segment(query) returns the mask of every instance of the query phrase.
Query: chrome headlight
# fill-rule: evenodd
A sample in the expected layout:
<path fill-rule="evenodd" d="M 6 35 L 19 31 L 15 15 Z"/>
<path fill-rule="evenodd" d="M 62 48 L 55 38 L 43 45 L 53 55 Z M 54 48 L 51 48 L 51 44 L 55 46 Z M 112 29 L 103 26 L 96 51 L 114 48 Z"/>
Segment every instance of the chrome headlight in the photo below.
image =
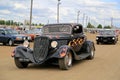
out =
<path fill-rule="evenodd" d="M 97 40 L 100 38 L 96 37 L 96 41 Z"/>
<path fill-rule="evenodd" d="M 31 40 L 31 38 L 32 37 L 28 36 L 28 40 Z"/>
<path fill-rule="evenodd" d="M 52 41 L 51 43 L 51 47 L 56 48 L 58 44 L 57 41 Z"/>
<path fill-rule="evenodd" d="M 25 40 L 26 40 L 26 37 L 22 38 Z"/>
<path fill-rule="evenodd" d="M 113 37 L 112 39 L 114 40 L 116 38 Z"/>
<path fill-rule="evenodd" d="M 23 44 L 24 47 L 29 47 L 30 45 L 30 44 L 26 39 Z"/>

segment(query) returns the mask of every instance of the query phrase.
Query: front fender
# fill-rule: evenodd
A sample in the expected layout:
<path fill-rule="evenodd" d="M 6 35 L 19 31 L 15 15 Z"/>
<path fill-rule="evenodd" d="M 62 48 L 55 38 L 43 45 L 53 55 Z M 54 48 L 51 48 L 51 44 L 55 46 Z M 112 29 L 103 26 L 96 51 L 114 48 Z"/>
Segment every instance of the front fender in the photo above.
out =
<path fill-rule="evenodd" d="M 14 51 L 14 56 L 12 57 L 24 59 L 29 59 L 30 61 L 35 62 L 33 56 L 33 50 L 29 48 L 22 46 L 17 46 Z"/>
<path fill-rule="evenodd" d="M 62 58 L 66 56 L 67 52 L 68 51 L 72 51 L 72 48 L 67 45 L 64 45 L 60 47 L 51 57 L 52 59 L 52 57 L 57 58 Z"/>
<path fill-rule="evenodd" d="M 29 50 L 30 52 L 30 49 L 26 47 L 22 46 L 17 46 L 14 51 L 14 57 L 26 57 L 26 55 L 28 52 Z M 32 53 L 32 50 L 31 51 Z"/>

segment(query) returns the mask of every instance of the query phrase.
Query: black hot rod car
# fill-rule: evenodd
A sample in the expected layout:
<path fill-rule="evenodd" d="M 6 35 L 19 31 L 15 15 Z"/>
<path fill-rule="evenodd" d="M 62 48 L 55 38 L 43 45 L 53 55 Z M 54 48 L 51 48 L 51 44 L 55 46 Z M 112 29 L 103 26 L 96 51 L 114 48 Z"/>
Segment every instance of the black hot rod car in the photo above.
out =
<path fill-rule="evenodd" d="M 58 64 L 60 68 L 65 70 L 69 69 L 72 65 L 73 60 L 91 59 L 95 58 L 94 57 L 95 51 L 95 47 L 93 42 L 92 41 L 88 41 L 85 34 L 84 34 L 82 25 L 81 24 L 71 23 L 73 24 L 68 23 L 64 24 L 65 23 L 61 24 L 50 24 L 43 26 L 43 34 L 40 36 L 36 37 L 34 41 L 34 45 L 33 50 L 29 48 L 27 40 L 26 43 L 25 42 L 23 46 L 17 46 L 12 55 L 14 58 L 15 63 L 18 68 L 25 68 L 27 67 L 29 63 L 39 64 L 48 63 L 46 62 Z"/>

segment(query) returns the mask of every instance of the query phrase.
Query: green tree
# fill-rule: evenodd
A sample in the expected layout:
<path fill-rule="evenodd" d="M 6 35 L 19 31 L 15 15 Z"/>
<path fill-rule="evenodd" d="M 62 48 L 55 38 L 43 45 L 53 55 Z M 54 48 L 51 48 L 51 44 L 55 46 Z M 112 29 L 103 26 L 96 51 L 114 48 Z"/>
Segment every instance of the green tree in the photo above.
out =
<path fill-rule="evenodd" d="M 96 27 L 98 28 L 102 28 L 102 25 L 100 24 Z"/>
<path fill-rule="evenodd" d="M 33 24 L 32 22 L 32 26 L 35 26 L 34 22 Z"/>
<path fill-rule="evenodd" d="M 20 25 L 23 25 L 23 23 L 20 23 Z"/>
<path fill-rule="evenodd" d="M 111 26 L 107 25 L 109 26 L 104 26 L 104 29 L 111 29 Z"/>
<path fill-rule="evenodd" d="M 13 23 L 14 27 L 15 26 L 19 24 L 16 22 Z"/>
<path fill-rule="evenodd" d="M 0 25 L 5 25 L 5 21 L 4 20 L 0 20 Z"/>
<path fill-rule="evenodd" d="M 38 25 L 40 26 L 44 26 L 44 24 L 39 23 Z"/>
<path fill-rule="evenodd" d="M 87 28 L 94 28 L 94 26 L 90 23 L 88 23 Z"/>
<path fill-rule="evenodd" d="M 10 20 L 6 20 L 8 21 L 5 21 L 6 25 L 10 25 Z"/>
<path fill-rule="evenodd" d="M 35 25 L 36 26 L 38 26 L 37 22 Z"/>
<path fill-rule="evenodd" d="M 14 22 L 12 21 L 14 20 L 10 20 L 10 23 L 12 26 Z"/>

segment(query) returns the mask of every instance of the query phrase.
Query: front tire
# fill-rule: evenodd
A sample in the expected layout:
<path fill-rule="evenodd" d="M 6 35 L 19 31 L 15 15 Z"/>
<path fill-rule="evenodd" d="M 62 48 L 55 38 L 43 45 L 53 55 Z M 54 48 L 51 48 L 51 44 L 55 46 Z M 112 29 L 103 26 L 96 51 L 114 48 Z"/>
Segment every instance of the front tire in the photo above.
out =
<path fill-rule="evenodd" d="M 115 45 L 117 42 L 118 41 L 114 41 L 113 44 Z"/>
<path fill-rule="evenodd" d="M 9 46 L 13 46 L 14 44 L 14 42 L 10 39 L 8 42 Z"/>
<path fill-rule="evenodd" d="M 90 54 L 87 58 L 87 59 L 92 60 L 93 59 L 95 54 L 95 50 L 93 46 L 91 48 L 89 45 L 90 50 Z"/>
<path fill-rule="evenodd" d="M 59 60 L 59 65 L 60 69 L 64 70 L 68 70 L 72 65 L 72 56 L 71 52 L 67 52 L 65 57 L 64 57 L 60 59 Z"/>
<path fill-rule="evenodd" d="M 98 46 L 99 45 L 99 41 L 97 41 Z"/>
<path fill-rule="evenodd" d="M 15 65 L 19 68 L 27 68 L 28 67 L 28 63 L 26 62 L 21 62 L 20 63 L 19 58 L 14 58 Z"/>

